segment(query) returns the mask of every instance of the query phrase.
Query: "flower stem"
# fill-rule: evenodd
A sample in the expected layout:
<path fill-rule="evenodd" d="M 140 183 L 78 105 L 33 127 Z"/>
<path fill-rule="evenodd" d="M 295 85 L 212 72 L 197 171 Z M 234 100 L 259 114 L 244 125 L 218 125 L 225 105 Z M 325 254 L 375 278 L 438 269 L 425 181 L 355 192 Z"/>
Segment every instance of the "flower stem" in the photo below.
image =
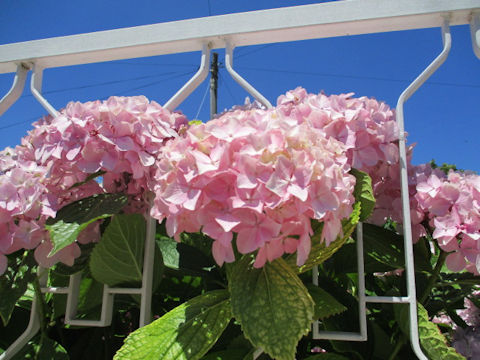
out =
<path fill-rule="evenodd" d="M 37 303 L 39 320 L 40 322 L 40 328 L 42 335 L 46 332 L 46 318 L 45 320 L 46 313 L 45 308 L 46 310 L 46 304 L 43 295 L 41 291 L 41 288 L 38 276 L 36 276 L 33 281 L 34 293 L 35 298 Z"/>
<path fill-rule="evenodd" d="M 394 360 L 398 353 L 401 349 L 405 343 L 406 339 L 406 336 L 403 334 L 401 334 L 396 344 L 394 349 L 388 359 L 389 360 Z"/>
<path fill-rule="evenodd" d="M 430 294 L 431 291 L 435 285 L 438 279 L 441 270 L 445 262 L 448 253 L 442 250 L 442 249 L 438 249 L 440 250 L 439 258 L 438 256 L 437 262 L 434 269 L 422 294 L 420 298 L 419 297 L 419 301 L 423 306 L 427 299 Z"/>

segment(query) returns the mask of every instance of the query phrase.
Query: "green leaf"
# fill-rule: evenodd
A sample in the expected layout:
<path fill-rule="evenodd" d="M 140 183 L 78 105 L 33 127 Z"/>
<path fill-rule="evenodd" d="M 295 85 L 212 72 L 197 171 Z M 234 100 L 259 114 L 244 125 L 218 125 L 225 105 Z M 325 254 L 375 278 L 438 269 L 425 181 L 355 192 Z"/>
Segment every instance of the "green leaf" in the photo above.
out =
<path fill-rule="evenodd" d="M 309 293 L 314 301 L 315 305 L 314 309 L 315 313 L 315 319 L 324 319 L 329 317 L 340 313 L 347 310 L 345 306 L 339 302 L 331 295 L 327 292 L 321 288 L 317 286 L 312 284 L 308 284 L 307 287 Z"/>
<path fill-rule="evenodd" d="M 229 289 L 231 294 L 232 310 L 235 317 L 240 323 L 245 336 L 256 347 L 260 347 L 268 354 L 277 360 L 289 360 L 294 359 L 297 344 L 301 337 L 309 332 L 314 313 L 314 303 L 306 288 L 293 270 L 281 258 L 267 264 L 261 269 L 253 269 L 253 256 L 247 254 L 235 264 L 229 279 Z"/>
<path fill-rule="evenodd" d="M 79 291 L 77 310 L 77 317 L 87 313 L 102 303 L 103 293 L 103 285 L 91 277 L 85 276 L 81 279 Z M 65 315 L 67 297 L 62 294 L 53 294 L 53 319 Z M 49 286 L 58 287 L 68 287 L 70 277 L 59 274 L 56 272 L 51 270 L 49 274 Z"/>
<path fill-rule="evenodd" d="M 183 243 L 177 243 L 174 239 L 164 236 L 157 236 L 157 244 L 162 254 L 163 260 L 166 267 L 176 270 L 180 269 L 193 271 L 194 273 L 203 272 L 211 268 L 215 265 L 212 260 L 205 255 L 202 251 L 190 245 Z"/>
<path fill-rule="evenodd" d="M 208 354 L 201 359 L 203 360 L 243 360 L 245 356 L 249 351 L 241 348 L 233 348 L 235 349 L 230 349 L 219 351 L 212 353 Z M 251 360 L 254 357 L 250 357 Z"/>
<path fill-rule="evenodd" d="M 232 318 L 228 290 L 215 290 L 196 297 L 170 311 L 159 319 L 135 331 L 129 335 L 124 344 L 114 357 L 115 360 L 157 359 L 182 360 L 193 360 L 200 359 L 214 345 Z"/>
<path fill-rule="evenodd" d="M 16 302 L 23 296 L 27 289 L 28 283 L 33 281 L 36 275 L 36 263 L 33 257 L 33 252 L 24 252 L 18 256 L 12 255 L 8 257 L 8 266 L 4 274 L 0 276 L 0 316 L 5 326 L 7 325 L 14 309 Z"/>
<path fill-rule="evenodd" d="M 49 232 L 53 247 L 49 255 L 50 257 L 76 240 L 80 232 L 93 222 L 103 218 L 109 217 L 119 212 L 128 201 L 128 197 L 120 193 L 116 194 L 101 194 L 95 195 L 79 200 L 67 205 L 58 211 L 55 218 L 48 219 L 45 227 Z"/>
<path fill-rule="evenodd" d="M 404 245 L 403 236 L 396 233 L 390 230 L 371 224 L 364 223 L 363 226 L 364 252 L 370 257 L 380 263 L 388 266 L 392 269 L 404 268 L 405 260 L 403 247 Z M 419 251 L 415 251 L 415 271 L 427 271 L 431 272 L 431 268 L 422 256 L 420 256 Z"/>
<path fill-rule="evenodd" d="M 90 181 L 96 178 L 105 174 L 107 172 L 103 170 L 100 170 L 87 176 L 84 181 L 78 182 L 72 185 L 69 189 L 74 189 L 72 188 L 78 187 L 85 184 Z"/>
<path fill-rule="evenodd" d="M 144 217 L 139 214 L 115 215 L 103 235 L 101 240 L 92 252 L 90 260 L 90 269 L 93 277 L 100 282 L 112 286 L 122 283 L 141 282 L 142 278 L 142 269 L 143 263 L 144 245 L 146 233 L 146 223 Z"/>
<path fill-rule="evenodd" d="M 297 267 L 296 264 L 296 254 L 289 255 L 285 259 L 288 265 L 294 269 L 298 273 L 302 273 L 312 269 L 313 267 L 322 263 L 333 255 L 337 251 L 341 248 L 352 233 L 358 223 L 361 209 L 361 204 L 358 202 L 354 204 L 354 208 L 349 218 L 342 221 L 343 237 L 339 237 L 328 246 L 326 246 L 324 241 L 321 241 L 322 226 L 320 226 L 315 232 L 311 239 L 312 245 L 310 253 L 304 265 Z"/>
<path fill-rule="evenodd" d="M 439 359 L 446 360 L 465 360 L 465 357 L 456 352 L 455 349 L 447 345 L 447 341 L 444 336 L 440 331 L 437 325 L 429 321 L 429 316 L 427 310 L 419 303 L 417 304 L 418 320 L 418 327 L 420 342 L 420 344 L 426 355 L 433 360 Z M 395 314 L 400 327 L 402 331 L 405 335 L 409 336 L 409 319 L 408 306 L 397 305 L 395 308 Z"/>
<path fill-rule="evenodd" d="M 370 176 L 366 173 L 362 171 L 352 168 L 350 172 L 352 175 L 356 177 L 356 184 L 354 188 L 354 196 L 356 201 L 361 203 L 361 208 L 360 221 L 365 221 L 371 214 L 375 206 L 375 198 L 373 194 L 372 182 Z"/>
<path fill-rule="evenodd" d="M 45 336 L 40 335 L 36 337 L 20 350 L 11 360 L 22 360 L 26 359 L 39 360 L 68 360 L 69 358 L 67 351 L 57 342 Z"/>
<path fill-rule="evenodd" d="M 357 273 L 358 268 L 356 259 L 357 257 L 357 251 L 355 243 L 349 243 L 342 246 L 342 248 L 337 251 L 333 257 L 333 263 L 334 269 L 336 274 L 340 274 Z M 392 271 L 393 270 L 392 266 L 379 262 L 374 259 L 368 255 L 364 257 L 364 265 L 365 273 L 384 272 Z"/>
<path fill-rule="evenodd" d="M 363 228 L 364 250 L 366 254 L 381 263 L 387 265 L 393 269 L 403 268 L 405 263 L 403 248 L 403 237 L 394 232 L 375 225 L 364 223 Z"/>
<path fill-rule="evenodd" d="M 348 358 L 338 354 L 332 353 L 321 353 L 309 357 L 303 360 L 348 360 Z"/>

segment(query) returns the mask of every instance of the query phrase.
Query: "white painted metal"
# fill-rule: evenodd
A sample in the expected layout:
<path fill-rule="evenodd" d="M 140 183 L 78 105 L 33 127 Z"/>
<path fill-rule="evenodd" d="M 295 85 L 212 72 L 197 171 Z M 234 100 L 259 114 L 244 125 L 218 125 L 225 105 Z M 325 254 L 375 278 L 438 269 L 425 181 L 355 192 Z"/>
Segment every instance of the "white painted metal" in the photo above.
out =
<path fill-rule="evenodd" d="M 230 74 L 237 80 L 241 78 L 231 67 L 233 46 L 239 46 L 402 30 L 442 26 L 444 41 L 444 49 L 434 62 L 401 94 L 397 106 L 397 120 L 401 131 L 400 146 L 402 194 L 408 289 L 408 297 L 365 297 L 363 258 L 363 244 L 361 223 L 357 229 L 357 253 L 358 257 L 360 333 L 330 333 L 328 339 L 355 340 L 366 340 L 365 302 L 410 303 L 411 342 L 419 359 L 425 359 L 418 343 L 418 338 L 413 253 L 410 222 L 403 115 L 403 104 L 444 61 L 450 48 L 451 40 L 448 24 L 443 17 L 448 15 L 450 25 L 471 24 L 474 53 L 479 56 L 480 35 L 479 28 L 480 3 L 476 0 L 442 0 L 423 2 L 415 0 L 350 0 L 343 1 L 226 15 L 114 30 L 5 45 L 0 45 L 0 73 L 17 72 L 12 89 L 0 102 L 0 116 L 17 99 L 28 71 L 22 64 L 35 64 L 30 88 L 36 98 L 49 113 L 55 116 L 57 112 L 41 95 L 42 70 L 46 68 L 191 51 L 202 50 L 201 70 L 164 106 L 174 110 L 205 77 L 203 68 L 208 68 L 209 48 L 226 47 Z M 149 217 L 147 228 L 142 288 L 110 288 L 105 285 L 101 319 L 89 322 L 75 319 L 77 295 L 81 275 L 73 275 L 68 288 L 42 287 L 42 292 L 67 293 L 67 319 L 72 324 L 95 326 L 107 326 L 111 321 L 114 294 L 142 294 L 141 327 L 150 321 L 150 308 L 153 267 L 155 222 Z M 29 326 L 23 335 L 0 356 L 0 360 L 7 360 L 17 352 L 39 329 L 36 300 L 33 301 Z M 261 352 L 259 348 L 253 356 L 258 357 Z"/>
<path fill-rule="evenodd" d="M 154 267 L 155 243 L 156 227 L 157 221 L 148 214 L 147 222 L 146 237 L 144 252 L 144 261 L 143 266 L 140 311 L 139 327 L 142 327 L 150 323 L 152 318 L 151 311 L 151 307 Z"/>
<path fill-rule="evenodd" d="M 34 62 L 42 68 L 49 68 L 63 66 L 194 51 L 201 51 L 204 43 L 210 43 L 212 49 L 225 47 L 225 40 L 231 41 L 237 47 L 251 45 L 333 37 L 435 27 L 440 27 L 442 23 L 441 15 L 449 13 L 451 17 L 451 25 L 469 24 L 472 10 L 480 10 L 479 0 L 430 0 L 426 1 L 410 0 L 349 0 L 223 15 L 97 32 L 10 44 L 0 46 L 0 73 L 15 72 L 18 64 L 24 62 Z"/>
<path fill-rule="evenodd" d="M 197 72 L 171 99 L 164 104 L 165 108 L 171 111 L 175 110 L 205 79 L 207 76 L 209 71 L 210 53 L 210 46 L 205 42 L 202 47 L 202 52 L 200 66 Z"/>
<path fill-rule="evenodd" d="M 272 108 L 271 103 L 259 92 L 250 84 L 233 69 L 233 55 L 234 45 L 228 40 L 225 45 L 226 46 L 225 59 L 225 65 L 227 70 L 234 80 L 251 95 L 258 101 L 267 108 Z"/>
<path fill-rule="evenodd" d="M 472 15 L 471 17 L 470 26 L 473 50 L 476 56 L 480 59 L 480 11 L 475 11 Z"/>
<path fill-rule="evenodd" d="M 366 303 L 364 270 L 364 260 L 363 237 L 363 224 L 359 223 L 356 228 L 357 242 L 356 240 L 357 262 L 358 286 L 357 296 L 358 300 L 359 322 L 360 332 L 330 331 L 319 331 L 319 321 L 315 321 L 312 328 L 313 330 L 312 339 L 323 339 L 347 341 L 367 341 Z M 316 266 L 313 270 L 313 284 L 318 286 L 318 267 Z"/>
<path fill-rule="evenodd" d="M 13 83 L 11 88 L 8 92 L 0 101 L 0 116 L 7 111 L 7 109 L 17 101 L 21 95 L 23 91 L 29 69 L 23 64 L 18 64 L 17 68 Z"/>
<path fill-rule="evenodd" d="M 414 258 L 413 250 L 408 183 L 406 145 L 404 123 L 403 105 L 434 72 L 441 66 L 448 56 L 451 46 L 451 37 L 449 23 L 449 19 L 444 19 L 442 26 L 443 50 L 433 62 L 406 88 L 399 98 L 396 109 L 396 117 L 399 133 L 400 169 L 403 216 L 404 232 L 405 256 L 407 279 L 408 296 L 410 304 L 409 308 L 410 320 L 410 340 L 414 351 L 418 358 L 427 360 L 420 347 L 418 334 L 417 313 L 417 307 L 415 283 Z"/>
<path fill-rule="evenodd" d="M 36 99 L 47 111 L 50 115 L 54 117 L 58 116 L 58 112 L 56 110 L 41 94 L 42 89 L 43 69 L 37 65 L 34 65 L 33 72 L 31 78 L 31 82 L 30 89 L 32 94 Z"/>

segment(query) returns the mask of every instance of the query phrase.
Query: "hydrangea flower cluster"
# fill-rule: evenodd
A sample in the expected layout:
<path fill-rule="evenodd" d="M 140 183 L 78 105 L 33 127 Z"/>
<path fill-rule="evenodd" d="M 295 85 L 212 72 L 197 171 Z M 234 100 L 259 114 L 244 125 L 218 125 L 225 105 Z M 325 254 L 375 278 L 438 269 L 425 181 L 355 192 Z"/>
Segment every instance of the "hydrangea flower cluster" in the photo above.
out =
<path fill-rule="evenodd" d="M 297 252 L 297 264 L 303 264 L 310 252 L 311 218 L 324 222 L 322 237 L 328 245 L 342 231 L 341 220 L 352 212 L 354 179 L 349 173 L 350 168 L 344 144 L 332 138 L 327 138 L 325 132 L 318 128 L 313 128 L 293 115 L 289 116 L 276 111 L 255 109 L 245 110 L 237 109 L 207 123 L 191 126 L 183 137 L 172 140 L 165 145 L 155 178 L 155 200 L 151 215 L 160 220 L 167 218 L 166 224 L 169 235 L 177 238 L 182 231 L 190 232 L 201 231 L 214 239 L 212 254 L 219 265 L 235 260 L 232 245 L 233 233 L 236 233 L 236 246 L 240 253 L 249 253 L 259 249 L 254 266 L 260 267 L 286 253 Z"/>
<path fill-rule="evenodd" d="M 298 265 L 303 263 L 310 252 L 310 218 L 325 222 L 322 237 L 329 244 L 341 231 L 340 220 L 350 214 L 354 179 L 348 172 L 352 166 L 371 175 L 377 204 L 371 222 L 379 224 L 390 218 L 401 224 L 398 135 L 394 111 L 385 104 L 365 97 L 355 98 L 350 94 L 335 95 L 309 94 L 301 87 L 279 97 L 276 109 L 264 110 L 254 103 L 235 108 L 204 124 L 193 125 L 187 131 L 187 119 L 182 114 L 170 112 L 143 97 L 112 97 L 108 100 L 69 104 L 56 118 L 47 117 L 34 124 L 34 128 L 15 150 L 8 149 L 0 154 L 0 274 L 6 265 L 5 255 L 21 248 L 36 248 L 36 259 L 46 267 L 58 261 L 71 263 L 80 252 L 76 243 L 47 259 L 51 245 L 44 227 L 44 221 L 62 207 L 78 199 L 104 192 L 124 192 L 131 198 L 126 211 L 144 213 L 148 206 L 147 196 L 151 190 L 157 196 L 151 214 L 159 220 L 166 218 L 169 234 L 176 237 L 183 231 L 202 231 L 214 239 L 212 252 L 218 263 L 233 261 L 232 239 L 235 233 L 238 250 L 243 253 L 259 250 L 255 265 L 259 267 L 285 253 L 297 252 Z M 480 243 L 479 179 L 476 175 L 451 173 L 448 177 L 427 165 L 415 166 L 410 164 L 412 146 L 408 158 L 412 226 L 415 240 L 426 233 L 421 222 L 428 220 L 442 249 L 453 252 L 447 257 L 447 265 L 453 270 L 467 269 L 478 274 Z M 98 223 L 81 233 L 79 242 L 97 241 L 99 237 Z M 91 174 L 102 175 L 102 185 L 95 181 L 84 182 Z"/>
<path fill-rule="evenodd" d="M 282 115 L 298 119 L 299 122 L 306 122 L 309 126 L 324 131 L 327 136 L 342 142 L 347 150 L 347 156 L 352 167 L 370 173 L 380 163 L 393 164 L 398 163 L 398 128 L 395 121 L 395 113 L 386 104 L 367 97 L 354 98 L 352 93 L 328 96 L 322 93 L 318 94 L 309 94 L 302 88 L 298 88 L 279 97 L 277 103 L 277 112 Z"/>
<path fill-rule="evenodd" d="M 4 255 L 22 248 L 31 249 L 37 247 L 34 255 L 40 264 L 47 267 L 61 261 L 71 265 L 81 251 L 75 242 L 51 257 L 47 256 L 52 247 L 47 234 L 43 229 L 46 218 L 55 216 L 57 210 L 76 200 L 103 192 L 124 192 L 130 196 L 129 211 L 144 213 L 148 206 L 147 195 L 154 172 L 156 159 L 166 139 L 178 136 L 177 130 L 188 124 L 186 117 L 179 113 L 171 113 L 154 102 L 150 102 L 143 96 L 133 97 L 112 97 L 107 100 L 82 103 L 70 103 L 56 118 L 46 117 L 34 124 L 34 128 L 14 151 L 6 150 L 0 156 L 1 171 L 0 176 L 1 191 L 0 208 L 0 274 L 4 271 L 6 260 Z M 79 239 L 80 243 L 95 241 L 99 238 L 98 223 L 84 230 Z M 75 187 L 94 173 L 103 175 L 102 184 L 92 180 Z"/>
<path fill-rule="evenodd" d="M 36 163 L 29 161 L 18 161 L 16 150 L 7 147 L 4 151 L 0 152 L 0 274 L 4 272 L 7 266 L 7 259 L 4 254 L 10 253 L 22 248 L 33 249 L 41 242 L 44 232 L 40 224 L 31 221 L 51 212 L 48 203 L 47 192 L 41 180 L 46 176 L 47 168 L 36 166 Z"/>
<path fill-rule="evenodd" d="M 431 320 L 435 323 L 443 324 L 451 327 L 453 331 L 452 334 L 452 345 L 456 350 L 458 352 L 470 360 L 480 358 L 480 310 L 467 296 L 464 300 L 464 309 L 456 311 L 458 315 L 465 323 L 466 327 L 464 328 L 457 326 L 449 316 L 444 314 L 435 317 Z M 476 290 L 470 295 L 474 298 L 479 299 L 480 294 L 480 290 Z"/>
<path fill-rule="evenodd" d="M 455 172 L 451 170 L 448 175 L 433 173 L 419 181 L 417 185 L 417 192 L 415 196 L 420 208 L 427 213 L 430 226 L 435 229 L 432 235 L 442 249 L 450 253 L 445 262 L 451 271 L 460 271 L 465 268 L 469 271 L 478 275 L 480 271 L 480 178 L 477 174 Z"/>

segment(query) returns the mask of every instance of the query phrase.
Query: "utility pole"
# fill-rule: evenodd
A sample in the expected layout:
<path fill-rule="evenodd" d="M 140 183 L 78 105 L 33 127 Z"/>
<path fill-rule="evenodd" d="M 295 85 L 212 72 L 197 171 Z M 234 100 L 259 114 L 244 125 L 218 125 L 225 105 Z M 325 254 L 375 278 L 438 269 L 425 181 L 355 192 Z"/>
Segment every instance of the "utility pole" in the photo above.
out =
<path fill-rule="evenodd" d="M 218 53 L 213 52 L 212 56 L 212 60 L 210 68 L 210 119 L 212 119 L 217 112 L 217 99 L 218 77 Z"/>

